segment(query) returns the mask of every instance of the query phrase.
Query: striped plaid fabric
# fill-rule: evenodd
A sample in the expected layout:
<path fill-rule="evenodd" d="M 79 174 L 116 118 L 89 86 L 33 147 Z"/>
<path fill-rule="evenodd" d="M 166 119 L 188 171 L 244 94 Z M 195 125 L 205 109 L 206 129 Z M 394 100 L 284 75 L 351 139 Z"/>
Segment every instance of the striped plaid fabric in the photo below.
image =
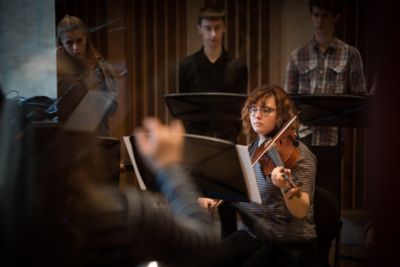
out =
<path fill-rule="evenodd" d="M 329 47 L 324 53 L 319 49 L 314 39 L 302 47 L 293 51 L 287 66 L 284 85 L 285 90 L 289 93 L 308 94 L 361 94 L 366 93 L 366 86 L 361 57 L 359 52 L 356 48 L 351 46 L 336 38 L 334 38 Z M 314 132 L 312 140 L 312 145 L 323 146 L 332 146 L 337 145 L 337 128 L 331 127 L 320 127 Z"/>
<path fill-rule="evenodd" d="M 299 219 L 291 215 L 287 207 L 283 196 L 281 190 L 272 183 L 270 176 L 266 177 L 263 173 L 260 163 L 256 163 L 253 167 L 262 200 L 262 204 L 250 202 L 240 202 L 238 205 L 245 209 L 249 210 L 262 219 L 267 223 L 278 238 L 287 239 L 310 239 L 316 237 L 315 226 L 313 219 L 313 206 L 316 166 L 316 160 L 314 155 L 303 143 L 299 142 L 298 150 L 300 156 L 292 168 L 293 181 L 296 183 L 302 183 L 301 190 L 310 194 L 311 207 L 304 219 Z M 251 157 L 254 153 L 259 144 L 258 139 L 248 146 Z M 256 236 L 256 234 L 251 232 L 245 225 L 241 225 L 239 229 L 248 231 L 251 235 Z"/>

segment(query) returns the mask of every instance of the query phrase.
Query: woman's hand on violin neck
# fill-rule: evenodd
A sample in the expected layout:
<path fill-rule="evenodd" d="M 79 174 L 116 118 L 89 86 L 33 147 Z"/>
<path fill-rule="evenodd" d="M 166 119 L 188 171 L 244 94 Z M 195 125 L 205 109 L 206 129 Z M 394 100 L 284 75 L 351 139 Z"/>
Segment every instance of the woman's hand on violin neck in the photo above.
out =
<path fill-rule="evenodd" d="M 291 176 L 291 171 L 292 170 L 281 167 L 275 167 L 272 172 L 271 175 L 271 179 L 273 184 L 279 188 L 284 189 L 288 188 L 289 187 L 287 179 L 285 177 L 285 173 L 290 180 Z"/>

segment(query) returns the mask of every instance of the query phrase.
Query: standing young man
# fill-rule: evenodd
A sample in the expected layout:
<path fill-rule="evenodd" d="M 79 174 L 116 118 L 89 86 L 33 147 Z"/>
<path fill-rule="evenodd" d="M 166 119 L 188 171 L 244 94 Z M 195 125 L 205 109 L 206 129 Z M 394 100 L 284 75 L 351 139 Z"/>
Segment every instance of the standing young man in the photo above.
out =
<path fill-rule="evenodd" d="M 339 20 L 341 16 L 341 7 L 339 2 L 334 0 L 309 0 L 310 17 L 314 28 L 314 34 L 312 40 L 303 46 L 293 51 L 290 58 L 286 71 L 284 87 L 288 93 L 307 94 L 362 94 L 366 93 L 366 88 L 362 62 L 360 54 L 358 50 L 335 37 L 335 25 Z M 312 146 L 310 147 L 316 155 L 318 160 L 318 165 L 317 182 L 323 183 L 322 186 L 336 191 L 335 185 L 338 178 L 340 180 L 340 164 L 338 152 L 338 129 L 334 127 L 320 127 L 315 129 L 312 135 L 308 137 Z"/>
<path fill-rule="evenodd" d="M 200 10 L 197 22 L 198 33 L 202 36 L 203 45 L 201 49 L 195 53 L 185 58 L 180 62 L 179 69 L 179 93 L 185 93 L 213 92 L 226 93 L 247 94 L 248 73 L 247 66 L 231 56 L 223 47 L 224 34 L 226 30 L 225 19 L 225 12 L 213 5 L 205 6 Z M 191 133 L 216 137 L 236 142 L 241 129 L 241 124 L 239 118 L 238 121 L 219 120 L 215 122 L 207 121 L 185 121 L 185 125 L 187 132 Z"/>
<path fill-rule="evenodd" d="M 224 34 L 226 30 L 225 23 L 225 12 L 211 5 L 202 8 L 199 13 L 197 24 L 198 33 L 202 36 L 203 46 L 199 51 L 189 56 L 180 62 L 179 71 L 179 90 L 181 93 L 194 92 L 223 92 L 247 94 L 247 89 L 248 75 L 247 66 L 231 56 L 223 47 Z"/>

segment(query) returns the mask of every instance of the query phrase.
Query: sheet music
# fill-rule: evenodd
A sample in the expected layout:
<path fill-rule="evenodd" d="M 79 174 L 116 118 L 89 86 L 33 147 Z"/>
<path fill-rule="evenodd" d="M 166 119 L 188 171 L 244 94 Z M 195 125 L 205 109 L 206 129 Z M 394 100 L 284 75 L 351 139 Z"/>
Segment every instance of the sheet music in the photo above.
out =
<path fill-rule="evenodd" d="M 147 188 L 141 176 L 140 172 L 136 163 L 135 157 L 133 151 L 132 145 L 130 140 L 130 136 L 123 136 L 123 140 L 125 145 L 126 146 L 129 157 L 133 165 L 134 170 L 139 186 L 141 190 L 147 190 Z"/>
<path fill-rule="evenodd" d="M 66 122 L 64 128 L 69 130 L 76 131 L 95 132 L 98 128 L 103 118 L 107 111 L 110 107 L 112 103 L 111 99 L 108 93 L 99 91 L 89 90 L 72 113 Z"/>
<path fill-rule="evenodd" d="M 247 146 L 237 145 L 231 142 L 224 140 L 201 135 L 185 134 L 185 152 L 183 166 L 187 167 L 199 188 L 204 192 L 206 197 L 235 201 L 251 201 L 257 203 L 261 203 L 261 199 L 253 168 L 252 168 Z M 131 136 L 124 136 L 123 139 L 135 172 L 139 185 L 142 190 L 151 190 L 152 186 L 145 183 L 150 179 L 146 175 L 146 170 L 142 169 L 146 166 L 139 165 L 140 160 L 134 157 L 138 156 L 133 147 Z"/>
<path fill-rule="evenodd" d="M 261 198 L 256 179 L 254 171 L 252 166 L 250 157 L 247 146 L 240 145 L 236 145 L 236 149 L 239 157 L 242 170 L 245 177 L 245 180 L 249 194 L 250 201 L 260 204 L 262 203 Z"/>

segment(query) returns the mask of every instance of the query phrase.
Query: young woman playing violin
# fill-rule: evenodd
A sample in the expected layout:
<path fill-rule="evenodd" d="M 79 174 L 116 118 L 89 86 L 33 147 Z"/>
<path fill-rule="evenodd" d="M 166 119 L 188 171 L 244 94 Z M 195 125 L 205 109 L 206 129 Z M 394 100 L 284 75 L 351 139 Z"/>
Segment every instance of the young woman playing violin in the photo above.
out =
<path fill-rule="evenodd" d="M 226 256 L 224 262 L 219 262 L 218 266 L 280 266 L 313 266 L 316 248 L 316 238 L 315 225 L 313 219 L 313 194 L 315 181 L 316 163 L 315 157 L 304 144 L 296 140 L 295 135 L 299 122 L 296 119 L 276 142 L 273 149 L 281 155 L 290 154 L 290 165 L 286 166 L 273 165 L 269 168 L 271 153 L 267 153 L 255 162 L 253 166 L 262 200 L 262 204 L 242 202 L 235 204 L 238 208 L 244 224 L 239 226 L 239 230 L 223 240 Z M 266 85 L 251 92 L 242 110 L 243 127 L 246 132 L 256 136 L 255 140 L 249 145 L 250 156 L 254 159 L 255 154 L 269 142 L 285 124 L 297 114 L 295 107 L 292 101 L 282 88 L 274 85 Z M 245 214 L 250 214 L 252 219 L 246 218 Z"/>

